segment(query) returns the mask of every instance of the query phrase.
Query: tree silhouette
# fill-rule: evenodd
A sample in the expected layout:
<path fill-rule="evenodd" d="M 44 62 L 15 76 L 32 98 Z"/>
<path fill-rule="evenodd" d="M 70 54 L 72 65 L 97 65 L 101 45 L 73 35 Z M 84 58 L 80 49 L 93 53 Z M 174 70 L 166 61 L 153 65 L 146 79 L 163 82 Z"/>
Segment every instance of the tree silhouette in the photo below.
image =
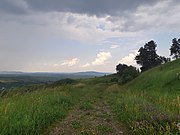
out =
<path fill-rule="evenodd" d="M 143 72 L 162 63 L 163 61 L 163 59 L 161 59 L 165 57 L 160 57 L 161 56 L 157 55 L 156 50 L 157 44 L 152 40 L 150 41 L 143 46 L 145 47 L 141 47 L 138 52 L 140 53 L 135 57 L 135 59 L 137 63 L 138 64 L 142 66 L 141 68 L 140 68 L 142 72 Z"/>
<path fill-rule="evenodd" d="M 133 79 L 139 75 L 139 70 L 135 69 L 137 68 L 132 66 L 128 66 L 125 64 L 118 64 L 116 67 L 117 74 L 118 74 L 120 78 L 119 78 L 118 82 L 122 84 L 127 82 Z"/>
<path fill-rule="evenodd" d="M 117 73 L 121 76 L 122 75 L 124 70 L 128 68 L 129 67 L 125 64 L 118 64 L 116 67 L 116 69 Z"/>
<path fill-rule="evenodd" d="M 170 54 L 171 52 L 170 56 L 174 56 L 172 57 L 176 59 L 180 58 L 180 39 L 177 40 L 175 37 L 172 41 L 172 44 L 170 48 Z"/>

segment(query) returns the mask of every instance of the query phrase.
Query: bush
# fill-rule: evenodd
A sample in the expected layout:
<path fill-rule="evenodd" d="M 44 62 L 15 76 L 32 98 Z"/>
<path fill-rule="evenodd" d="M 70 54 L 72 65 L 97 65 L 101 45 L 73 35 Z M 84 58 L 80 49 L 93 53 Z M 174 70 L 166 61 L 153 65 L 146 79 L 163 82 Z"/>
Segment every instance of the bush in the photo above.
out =
<path fill-rule="evenodd" d="M 59 86 L 72 84 L 76 82 L 75 80 L 69 78 L 63 79 L 62 79 L 50 85 L 53 86 Z"/>
<path fill-rule="evenodd" d="M 119 78 L 118 82 L 121 84 L 127 83 L 127 82 L 132 80 L 138 76 L 139 75 L 139 71 L 135 68 L 137 67 L 129 66 L 128 66 L 124 64 L 120 64 L 116 66 L 117 74 L 118 74 L 120 78 Z"/>

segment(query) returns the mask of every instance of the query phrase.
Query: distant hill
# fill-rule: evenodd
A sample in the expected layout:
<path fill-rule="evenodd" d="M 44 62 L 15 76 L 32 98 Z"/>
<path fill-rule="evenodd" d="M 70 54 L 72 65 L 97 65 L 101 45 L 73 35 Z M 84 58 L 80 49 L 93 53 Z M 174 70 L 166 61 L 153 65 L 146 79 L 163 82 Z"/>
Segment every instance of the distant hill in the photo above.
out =
<path fill-rule="evenodd" d="M 47 72 L 38 72 L 30 73 L 26 72 L 8 71 L 0 71 L 0 90 L 3 87 L 7 88 L 19 86 L 23 86 L 33 84 L 38 84 L 51 83 L 62 79 L 69 78 L 73 79 L 88 78 L 100 77 L 101 76 L 107 75 L 110 73 L 104 73 L 92 71 L 85 72 L 69 73 L 59 73 L 51 72 L 53 73 Z"/>
<path fill-rule="evenodd" d="M 99 72 L 92 71 L 80 72 L 71 73 L 55 72 L 28 72 L 12 71 L 0 71 L 0 75 L 24 75 L 35 76 L 39 75 L 37 76 L 50 76 L 65 75 L 71 75 L 76 76 L 74 75 L 79 76 L 102 76 L 110 74 L 111 73 Z"/>
<path fill-rule="evenodd" d="M 23 74 L 23 72 L 17 71 L 0 71 L 0 75 L 3 74 Z"/>

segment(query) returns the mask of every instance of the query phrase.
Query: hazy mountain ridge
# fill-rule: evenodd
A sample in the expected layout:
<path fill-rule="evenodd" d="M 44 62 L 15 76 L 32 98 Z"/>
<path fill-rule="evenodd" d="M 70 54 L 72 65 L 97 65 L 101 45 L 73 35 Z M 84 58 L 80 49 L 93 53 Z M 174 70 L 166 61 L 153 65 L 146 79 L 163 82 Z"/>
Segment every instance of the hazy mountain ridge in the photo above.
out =
<path fill-rule="evenodd" d="M 0 75 L 7 75 L 5 74 L 9 75 L 13 74 L 12 75 L 16 74 L 19 75 L 88 75 L 97 76 L 101 76 L 110 74 L 112 73 L 100 72 L 92 71 L 78 72 L 68 72 L 70 73 L 62 72 L 28 72 L 14 71 L 0 71 Z"/>

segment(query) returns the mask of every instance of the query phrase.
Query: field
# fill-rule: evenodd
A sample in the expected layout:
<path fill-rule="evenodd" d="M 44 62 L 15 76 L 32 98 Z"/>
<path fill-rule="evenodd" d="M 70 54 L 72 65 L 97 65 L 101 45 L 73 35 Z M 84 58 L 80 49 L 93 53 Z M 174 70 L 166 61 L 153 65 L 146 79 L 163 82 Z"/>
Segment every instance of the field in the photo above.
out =
<path fill-rule="evenodd" d="M 97 135 L 106 134 L 122 134 L 129 135 L 127 134 L 145 135 L 149 134 L 160 135 L 176 135 L 180 134 L 180 125 L 177 124 L 180 123 L 180 59 L 155 68 L 144 73 L 132 81 L 124 85 L 119 85 L 116 81 L 118 78 L 117 74 L 89 79 L 80 79 L 73 81 L 69 81 L 66 83 L 62 81 L 49 85 L 43 85 L 36 88 L 31 88 L 27 91 L 23 89 L 11 91 L 2 95 L 0 98 L 0 135 L 22 135 L 26 134 L 28 135 L 51 134 L 71 134 L 84 135 L 99 134 Z"/>

